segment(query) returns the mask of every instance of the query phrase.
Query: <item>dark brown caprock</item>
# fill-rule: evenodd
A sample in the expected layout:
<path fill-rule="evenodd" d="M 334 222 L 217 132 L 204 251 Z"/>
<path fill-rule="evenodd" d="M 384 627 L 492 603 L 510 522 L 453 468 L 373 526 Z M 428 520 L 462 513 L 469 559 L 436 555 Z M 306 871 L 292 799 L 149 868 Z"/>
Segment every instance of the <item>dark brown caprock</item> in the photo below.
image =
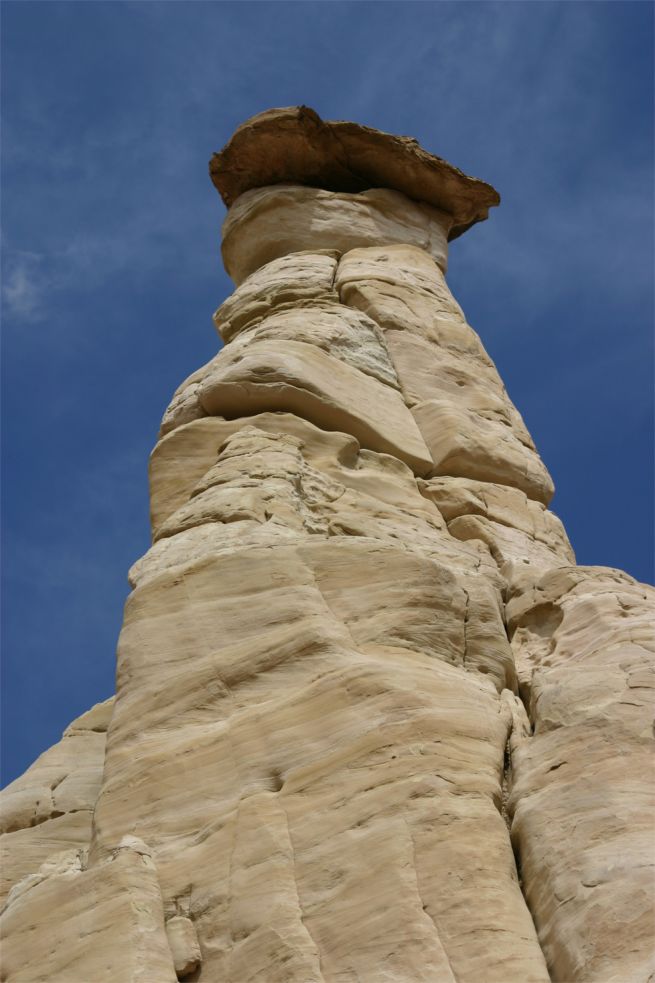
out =
<path fill-rule="evenodd" d="M 397 136 L 351 122 L 339 121 L 323 121 L 312 108 L 302 106 L 268 110 L 251 118 L 239 127 L 225 147 L 210 160 L 211 179 L 228 207 L 244 192 L 255 188 L 282 183 L 296 183 L 329 190 L 355 192 L 375 188 L 387 188 L 400 191 L 413 200 L 426 202 L 452 215 L 454 220 L 449 238 L 454 239 L 475 223 L 487 218 L 489 208 L 500 204 L 500 195 L 491 185 L 467 175 L 443 159 L 427 152 L 411 137 Z"/>

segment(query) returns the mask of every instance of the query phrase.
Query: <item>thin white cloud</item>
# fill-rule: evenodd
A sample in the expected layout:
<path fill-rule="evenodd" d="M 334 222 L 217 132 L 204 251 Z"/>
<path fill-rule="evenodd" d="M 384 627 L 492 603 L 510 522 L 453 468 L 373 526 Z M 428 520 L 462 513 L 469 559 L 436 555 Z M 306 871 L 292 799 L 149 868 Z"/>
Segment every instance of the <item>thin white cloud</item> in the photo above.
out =
<path fill-rule="evenodd" d="M 2 296 L 5 307 L 9 314 L 21 321 L 31 322 L 41 317 L 43 313 L 43 256 L 37 253 L 22 251 L 8 251 L 3 258 Z"/>

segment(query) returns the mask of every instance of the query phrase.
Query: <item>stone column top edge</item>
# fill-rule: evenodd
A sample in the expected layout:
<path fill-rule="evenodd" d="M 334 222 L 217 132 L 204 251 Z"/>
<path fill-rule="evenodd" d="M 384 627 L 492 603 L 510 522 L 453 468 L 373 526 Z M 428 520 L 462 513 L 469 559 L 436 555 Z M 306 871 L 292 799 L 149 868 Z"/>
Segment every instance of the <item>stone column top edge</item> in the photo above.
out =
<path fill-rule="evenodd" d="M 380 187 L 396 190 L 419 202 L 425 202 L 453 216 L 449 239 L 454 239 L 474 224 L 487 218 L 489 208 L 499 204 L 500 196 L 492 186 L 463 172 L 445 160 L 424 150 L 414 138 L 390 134 L 373 128 L 347 121 L 325 121 L 311 108 L 303 106 L 270 109 L 252 117 L 239 126 L 223 149 L 213 155 L 209 164 L 210 177 L 228 208 L 242 194 L 251 189 L 283 183 L 293 183 L 335 191 L 357 192 Z"/>

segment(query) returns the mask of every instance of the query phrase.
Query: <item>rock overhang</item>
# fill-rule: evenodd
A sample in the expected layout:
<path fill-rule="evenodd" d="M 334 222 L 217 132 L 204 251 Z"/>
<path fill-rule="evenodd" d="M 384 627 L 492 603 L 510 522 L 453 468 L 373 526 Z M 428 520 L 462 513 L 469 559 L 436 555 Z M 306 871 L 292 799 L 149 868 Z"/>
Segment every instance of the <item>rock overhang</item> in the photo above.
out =
<path fill-rule="evenodd" d="M 448 239 L 455 239 L 474 224 L 487 218 L 489 208 L 499 204 L 500 196 L 492 186 L 463 172 L 445 160 L 424 150 L 414 138 L 394 135 L 352 122 L 323 120 L 311 107 L 300 106 L 271 109 L 252 117 L 239 126 L 223 149 L 213 155 L 209 165 L 210 177 L 228 208 L 247 190 L 283 183 L 293 183 L 330 190 L 355 193 L 373 188 L 391 188 L 416 201 L 425 202 L 451 215 L 453 220 Z"/>

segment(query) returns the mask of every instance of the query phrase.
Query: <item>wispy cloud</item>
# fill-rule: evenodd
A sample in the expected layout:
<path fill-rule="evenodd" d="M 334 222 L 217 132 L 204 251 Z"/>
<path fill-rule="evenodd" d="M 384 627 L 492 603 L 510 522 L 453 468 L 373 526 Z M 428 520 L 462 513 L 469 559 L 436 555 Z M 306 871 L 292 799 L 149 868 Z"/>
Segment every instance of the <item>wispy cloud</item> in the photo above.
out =
<path fill-rule="evenodd" d="M 3 260 L 2 295 L 9 313 L 20 320 L 29 322 L 41 316 L 43 292 L 42 275 L 43 257 L 38 253 L 23 251 L 11 251 L 5 250 Z"/>

